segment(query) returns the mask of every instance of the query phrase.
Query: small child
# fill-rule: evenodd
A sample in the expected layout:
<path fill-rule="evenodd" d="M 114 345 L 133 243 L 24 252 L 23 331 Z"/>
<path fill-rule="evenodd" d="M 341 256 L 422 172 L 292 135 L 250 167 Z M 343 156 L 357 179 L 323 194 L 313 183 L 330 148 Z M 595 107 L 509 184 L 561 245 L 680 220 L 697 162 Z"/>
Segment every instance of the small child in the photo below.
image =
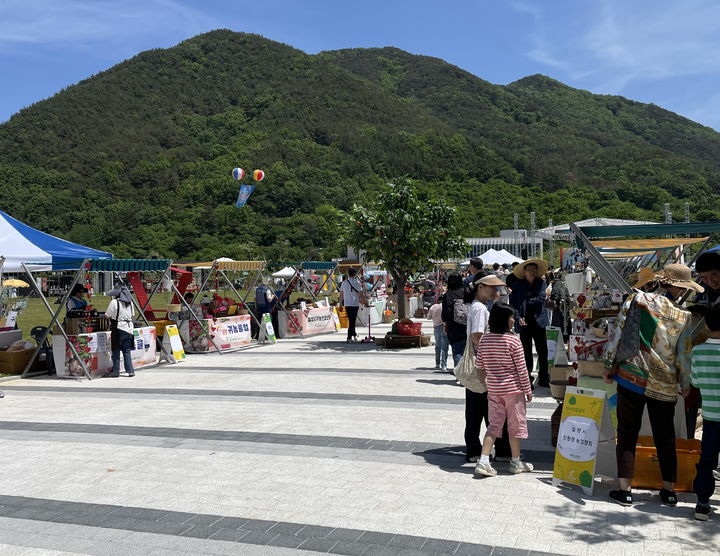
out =
<path fill-rule="evenodd" d="M 700 460 L 696 466 L 697 472 L 693 486 L 697 499 L 694 516 L 696 520 L 706 521 L 711 511 L 709 500 L 715 490 L 715 480 L 712 472 L 717 468 L 720 451 L 720 306 L 712 306 L 705 316 L 705 323 L 710 333 L 705 343 L 695 346 L 692 351 L 691 368 L 691 384 L 700 390 L 702 402 L 703 429 Z"/>
<path fill-rule="evenodd" d="M 514 309 L 507 304 L 495 303 L 490 312 L 488 331 L 480 339 L 477 350 L 476 367 L 485 370 L 488 394 L 488 414 L 489 422 L 483 442 L 482 453 L 474 471 L 474 475 L 494 476 L 498 473 L 491 465 L 489 457 L 496 438 L 502 436 L 503 426 L 507 422 L 511 452 L 510 473 L 516 474 L 533 471 L 533 466 L 520 460 L 520 439 L 528 437 L 526 414 L 526 401 L 532 401 L 531 387 L 524 357 L 523 348 L 519 338 L 511 332 L 515 324 Z"/>
<path fill-rule="evenodd" d="M 439 287 L 438 292 L 439 296 L 437 302 L 430 307 L 428 311 L 427 318 L 432 319 L 433 323 L 435 344 L 435 368 L 447 373 L 447 363 L 449 343 L 444 324 L 442 320 L 442 291 Z"/>

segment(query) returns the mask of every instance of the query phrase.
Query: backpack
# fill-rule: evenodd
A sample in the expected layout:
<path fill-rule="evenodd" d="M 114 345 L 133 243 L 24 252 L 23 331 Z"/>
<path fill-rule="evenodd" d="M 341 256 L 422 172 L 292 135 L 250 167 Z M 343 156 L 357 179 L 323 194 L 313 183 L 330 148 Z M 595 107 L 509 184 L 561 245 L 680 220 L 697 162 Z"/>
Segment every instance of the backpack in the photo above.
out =
<path fill-rule="evenodd" d="M 464 303 L 461 299 L 457 299 L 453 307 L 453 320 L 457 323 L 462 325 L 466 325 L 468 316 L 469 304 Z"/>

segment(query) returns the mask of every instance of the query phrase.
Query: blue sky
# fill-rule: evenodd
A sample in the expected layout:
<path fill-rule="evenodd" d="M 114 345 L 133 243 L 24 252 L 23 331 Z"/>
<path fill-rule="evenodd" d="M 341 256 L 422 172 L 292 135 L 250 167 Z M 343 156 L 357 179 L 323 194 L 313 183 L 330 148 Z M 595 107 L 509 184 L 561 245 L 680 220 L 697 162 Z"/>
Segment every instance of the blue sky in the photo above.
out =
<path fill-rule="evenodd" d="M 413 53 L 441 58 L 493 83 L 504 84 L 534 73 L 546 74 L 571 86 L 603 94 L 616 94 L 643 102 L 651 102 L 720 131 L 720 3 L 716 0 L 509 0 L 361 0 L 4 0 L 0 0 L 0 70 L 4 77 L 0 93 L 0 123 L 17 111 L 146 49 L 168 47 L 197 34 L 219 28 L 260 34 L 310 53 L 341 48 L 394 46 Z"/>

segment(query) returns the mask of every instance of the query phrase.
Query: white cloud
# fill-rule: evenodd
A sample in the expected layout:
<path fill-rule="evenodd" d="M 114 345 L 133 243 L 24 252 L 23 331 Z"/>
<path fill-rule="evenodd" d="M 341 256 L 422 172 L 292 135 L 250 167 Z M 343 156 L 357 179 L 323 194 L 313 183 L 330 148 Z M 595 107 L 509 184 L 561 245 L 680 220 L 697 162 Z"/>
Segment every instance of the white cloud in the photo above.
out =
<path fill-rule="evenodd" d="M 656 2 L 652 6 L 645 2 L 621 2 L 614 0 L 605 0 L 599 4 L 602 8 L 597 21 L 580 38 L 580 43 L 591 57 L 588 61 L 596 64 L 594 74 L 601 80 L 615 84 L 619 91 L 630 82 L 640 80 L 654 80 L 693 75 L 714 73 L 720 70 L 720 3 L 706 0 L 687 0 L 683 2 Z"/>
<path fill-rule="evenodd" d="M 102 0 L 95 1 L 71 0 L 4 0 L 0 5 L 0 48 L 27 45 L 50 45 L 62 43 L 69 43 L 79 45 L 90 42 L 125 40 L 152 32 L 167 35 L 171 29 L 174 34 L 193 34 L 213 28 L 213 22 L 200 12 L 188 8 L 173 0 L 124 0 L 120 1 Z"/>

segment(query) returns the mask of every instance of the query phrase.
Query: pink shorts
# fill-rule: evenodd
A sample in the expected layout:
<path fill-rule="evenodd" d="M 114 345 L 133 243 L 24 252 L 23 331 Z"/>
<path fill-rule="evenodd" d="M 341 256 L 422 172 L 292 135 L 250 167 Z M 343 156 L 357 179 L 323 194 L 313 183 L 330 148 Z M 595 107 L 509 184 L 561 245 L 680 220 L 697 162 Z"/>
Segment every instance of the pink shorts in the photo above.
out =
<path fill-rule="evenodd" d="M 503 426 L 507 420 L 508 433 L 510 437 L 524 439 L 528 437 L 528 433 L 526 415 L 526 405 L 525 394 L 498 395 L 488 395 L 488 412 L 489 424 L 487 430 L 487 434 L 496 437 L 502 437 Z"/>

